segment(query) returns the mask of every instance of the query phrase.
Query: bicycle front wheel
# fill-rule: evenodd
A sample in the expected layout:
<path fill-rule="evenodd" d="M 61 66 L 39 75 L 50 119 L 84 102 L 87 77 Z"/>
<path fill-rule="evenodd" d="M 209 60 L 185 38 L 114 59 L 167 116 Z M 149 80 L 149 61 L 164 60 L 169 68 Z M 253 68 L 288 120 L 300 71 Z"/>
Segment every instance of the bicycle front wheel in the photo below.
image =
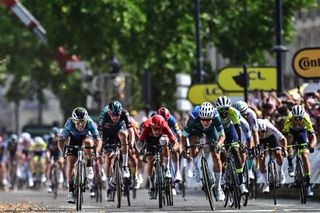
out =
<path fill-rule="evenodd" d="M 276 177 L 277 173 L 276 172 L 275 164 L 271 159 L 268 164 L 268 177 L 269 185 L 272 191 L 274 201 L 274 205 L 276 205 L 276 183 L 277 185 Z"/>
<path fill-rule="evenodd" d="M 245 181 L 244 185 L 245 183 L 247 190 L 249 187 L 249 180 L 248 167 L 247 162 L 246 160 L 243 168 L 243 180 Z M 244 205 L 242 206 L 247 206 L 248 199 L 249 193 L 247 193 L 239 196 L 241 196 L 241 203 Z"/>
<path fill-rule="evenodd" d="M 210 171 L 206 160 L 205 158 L 201 158 L 201 165 L 203 176 L 203 185 L 204 191 L 209 202 L 211 210 L 215 211 L 215 206 L 212 194 L 211 185 L 209 180 L 210 175 Z"/>
<path fill-rule="evenodd" d="M 82 195 L 83 191 L 82 192 L 83 172 L 83 165 L 80 161 L 77 165 L 77 169 L 76 182 L 76 210 L 78 211 L 82 209 L 82 199 L 83 199 Z"/>
<path fill-rule="evenodd" d="M 296 170 L 296 174 L 295 176 L 296 182 L 299 186 L 299 192 L 301 204 L 306 204 L 306 198 L 307 200 L 306 193 L 306 185 L 304 180 L 304 176 L 303 165 L 301 158 L 297 158 Z"/>
<path fill-rule="evenodd" d="M 119 161 L 116 161 L 115 164 L 115 169 L 116 185 L 116 192 L 117 204 L 117 208 L 120 208 L 121 206 L 121 202 L 122 188 L 121 175 L 121 171 L 119 163 Z"/>

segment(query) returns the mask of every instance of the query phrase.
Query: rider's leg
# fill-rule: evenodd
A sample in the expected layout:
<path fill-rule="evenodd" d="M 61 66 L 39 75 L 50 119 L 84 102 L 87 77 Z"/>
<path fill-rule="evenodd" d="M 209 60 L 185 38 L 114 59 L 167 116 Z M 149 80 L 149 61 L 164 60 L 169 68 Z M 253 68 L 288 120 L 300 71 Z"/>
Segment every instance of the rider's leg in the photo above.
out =
<path fill-rule="evenodd" d="M 152 170 L 153 172 L 153 161 L 154 157 L 155 156 L 151 155 L 147 157 L 147 172 L 149 184 L 149 188 L 155 189 L 153 188 L 155 188 L 154 184 Z"/>
<path fill-rule="evenodd" d="M 123 160 L 123 166 L 126 167 L 128 166 L 128 148 L 129 150 L 128 141 L 128 132 L 126 131 L 120 131 L 119 133 L 118 131 L 118 136 L 121 142 L 121 148 Z"/>
<path fill-rule="evenodd" d="M 306 151 L 307 152 L 302 152 L 301 155 L 304 165 L 305 171 L 305 177 L 306 185 L 309 186 L 310 186 L 310 181 L 311 171 L 311 167 L 310 162 L 308 156 L 308 152 Z"/>

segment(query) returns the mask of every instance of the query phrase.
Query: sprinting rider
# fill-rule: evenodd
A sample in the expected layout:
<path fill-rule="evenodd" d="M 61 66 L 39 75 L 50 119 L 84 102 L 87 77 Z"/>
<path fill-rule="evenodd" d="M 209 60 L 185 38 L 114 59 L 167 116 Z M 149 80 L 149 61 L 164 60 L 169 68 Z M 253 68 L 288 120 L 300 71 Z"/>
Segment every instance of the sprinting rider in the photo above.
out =
<path fill-rule="evenodd" d="M 285 136 L 286 136 L 288 140 L 288 144 L 294 144 L 295 141 L 297 144 L 301 145 L 301 149 L 299 149 L 304 163 L 305 173 L 305 178 L 307 189 L 307 196 L 313 196 L 313 193 L 311 189 L 310 179 L 311 173 L 311 167 L 310 162 L 308 156 L 309 151 L 312 153 L 317 142 L 317 138 L 314 130 L 309 115 L 305 111 L 304 107 L 300 105 L 294 105 L 291 112 L 287 117 L 284 126 L 283 132 Z M 288 166 L 289 164 L 288 170 L 289 176 L 294 177 L 294 172 L 292 160 L 292 149 L 288 149 Z M 309 135 L 311 139 L 309 142 Z"/>
<path fill-rule="evenodd" d="M 80 145 L 91 146 L 95 145 L 97 152 L 100 152 L 102 143 L 100 137 L 99 132 L 94 122 L 87 113 L 86 109 L 81 107 L 76 107 L 72 112 L 72 116 L 67 120 L 63 129 L 60 137 L 58 141 L 58 146 L 60 151 L 63 151 L 65 143 L 69 142 L 69 145 Z M 67 149 L 67 180 L 69 184 L 69 190 L 67 198 L 67 202 L 71 203 L 75 203 L 74 187 L 73 176 L 73 169 L 77 159 L 78 150 L 71 147 Z M 93 150 L 89 149 L 84 149 L 87 160 L 87 175 L 88 179 L 93 179 L 94 175 L 91 158 Z"/>
<path fill-rule="evenodd" d="M 174 134 L 177 139 L 179 143 L 179 147 L 181 147 L 181 141 L 182 133 L 176 120 L 174 116 L 170 114 L 170 111 L 165 107 L 161 107 L 157 110 L 157 114 L 160 115 L 162 115 L 170 128 Z M 180 152 L 172 152 L 171 154 L 173 158 L 172 158 L 175 174 L 172 175 L 174 175 L 174 179 L 175 184 L 173 193 L 180 193 L 179 188 L 179 183 L 182 179 L 182 177 L 180 171 L 179 162 L 180 156 Z"/>
<path fill-rule="evenodd" d="M 222 123 L 226 136 L 225 143 L 227 147 L 231 146 L 232 150 L 231 150 L 235 161 L 236 171 L 238 175 L 240 186 L 240 190 L 241 194 L 249 193 L 243 181 L 243 163 L 241 159 L 240 150 L 240 146 L 242 145 L 243 137 L 243 132 L 241 126 L 241 116 L 238 110 L 231 106 L 231 99 L 225 96 L 221 96 L 216 100 L 215 104 L 222 121 Z"/>
<path fill-rule="evenodd" d="M 150 145 L 158 145 L 160 142 L 160 138 L 162 138 L 168 142 L 172 143 L 172 150 L 176 152 L 179 148 L 179 145 L 175 137 L 170 128 L 164 119 L 161 115 L 154 115 L 154 116 L 145 121 L 141 128 L 141 133 L 139 139 L 139 143 Z M 156 150 L 152 147 L 147 147 L 147 154 L 148 152 L 147 161 L 147 171 L 149 183 L 149 192 L 148 190 L 149 199 L 154 199 L 154 195 L 155 189 L 153 174 L 152 175 L 154 156 Z M 163 146 L 161 156 L 164 168 L 165 173 L 165 177 L 171 178 L 172 176 L 170 172 L 168 162 L 169 164 L 170 158 L 169 150 L 168 146 Z M 141 145 L 139 146 L 137 143 L 137 149 L 141 152 Z"/>
<path fill-rule="evenodd" d="M 128 111 L 122 107 L 122 104 L 118 101 L 113 101 L 104 108 L 100 114 L 98 127 L 102 137 L 103 141 L 103 145 L 106 158 L 106 184 L 107 182 L 106 200 L 113 201 L 112 186 L 110 182 L 111 174 L 112 153 L 116 150 L 111 147 L 108 147 L 108 144 L 114 144 L 121 143 L 121 148 L 123 160 L 123 177 L 127 178 L 131 177 L 130 176 L 128 165 L 129 141 L 132 148 L 135 143 L 135 135 Z"/>
<path fill-rule="evenodd" d="M 216 186 L 217 196 L 219 201 L 223 201 L 225 196 L 221 187 L 222 164 L 219 151 L 213 146 L 217 145 L 215 144 L 222 145 L 225 139 L 225 134 L 222 126 L 221 119 L 218 113 L 212 104 L 208 102 L 203 102 L 200 107 L 196 106 L 193 110 L 188 120 L 182 136 L 182 142 L 183 146 L 187 146 L 187 139 L 189 139 L 191 145 L 197 144 L 204 135 L 206 136 L 207 142 L 209 144 L 212 157 L 214 162 L 213 167 L 215 177 L 216 181 Z M 199 171 L 198 160 L 197 156 L 199 151 L 195 146 L 190 149 L 190 157 L 191 157 L 195 167 L 195 177 L 198 182 L 200 181 L 200 176 Z M 186 153 L 185 147 L 183 153 Z"/>
<path fill-rule="evenodd" d="M 283 163 L 284 159 L 282 153 L 282 146 L 286 151 L 287 145 L 287 141 L 283 134 L 268 120 L 266 119 L 258 119 L 258 130 L 260 145 L 259 149 L 265 149 L 268 143 L 270 149 L 271 148 L 275 150 L 274 152 L 277 163 L 279 166 L 279 176 L 280 184 L 284 184 L 285 182 L 285 176 L 283 170 Z M 265 154 L 261 153 L 259 157 L 259 160 L 260 170 L 264 183 L 263 189 L 262 192 L 267 194 L 270 190 L 269 189 L 269 184 L 267 178 L 266 171 Z"/>

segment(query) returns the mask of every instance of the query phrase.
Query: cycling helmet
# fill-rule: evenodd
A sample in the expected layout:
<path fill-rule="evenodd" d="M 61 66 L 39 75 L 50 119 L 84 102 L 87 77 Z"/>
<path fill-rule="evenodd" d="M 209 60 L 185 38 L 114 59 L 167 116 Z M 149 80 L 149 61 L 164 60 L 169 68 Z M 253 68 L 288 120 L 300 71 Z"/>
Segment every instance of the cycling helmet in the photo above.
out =
<path fill-rule="evenodd" d="M 200 108 L 199 117 L 202 118 L 213 118 L 214 112 L 214 106 L 209 102 L 205 102 L 201 104 Z"/>
<path fill-rule="evenodd" d="M 30 140 L 31 138 L 31 137 L 30 133 L 24 132 L 21 134 L 21 139 L 24 140 Z"/>
<path fill-rule="evenodd" d="M 258 126 L 258 131 L 265 131 L 267 129 L 267 125 L 265 120 L 263 119 L 259 119 L 257 120 Z"/>
<path fill-rule="evenodd" d="M 43 143 L 43 139 L 39 136 L 36 136 L 34 139 L 34 143 L 35 145 L 39 145 Z"/>
<path fill-rule="evenodd" d="M 82 107 L 78 107 L 74 109 L 72 113 L 72 119 L 75 120 L 85 120 L 85 122 L 88 118 L 88 114 L 86 109 Z"/>
<path fill-rule="evenodd" d="M 293 116 L 296 117 L 302 117 L 304 115 L 305 111 L 304 107 L 300 105 L 295 105 L 294 107 L 293 105 L 292 112 Z"/>
<path fill-rule="evenodd" d="M 231 102 L 230 98 L 229 98 L 226 96 L 220 96 L 216 101 L 215 103 L 217 108 L 219 108 L 217 109 L 229 107 L 231 106 Z"/>
<path fill-rule="evenodd" d="M 162 128 L 165 122 L 164 118 L 160 115 L 154 115 L 151 119 L 151 123 L 152 127 L 158 128 Z"/>
<path fill-rule="evenodd" d="M 122 110 L 122 104 L 118 101 L 111 101 L 113 102 L 109 103 L 108 107 L 112 114 L 113 113 L 117 113 L 117 114 L 121 112 Z"/>
<path fill-rule="evenodd" d="M 234 106 L 237 110 L 241 113 L 245 112 L 248 108 L 248 106 L 246 102 L 244 101 L 240 101 L 242 100 L 238 101 L 237 101 Z"/>
<path fill-rule="evenodd" d="M 58 127 L 53 127 L 50 131 L 50 133 L 55 135 L 59 134 L 60 131 Z"/>
<path fill-rule="evenodd" d="M 170 116 L 170 112 L 166 107 L 162 107 L 158 109 L 157 113 L 158 115 L 162 115 L 163 116 L 165 120 L 169 120 Z"/>
<path fill-rule="evenodd" d="M 17 141 L 18 137 L 16 134 L 12 134 L 10 137 L 10 140 L 14 142 Z"/>

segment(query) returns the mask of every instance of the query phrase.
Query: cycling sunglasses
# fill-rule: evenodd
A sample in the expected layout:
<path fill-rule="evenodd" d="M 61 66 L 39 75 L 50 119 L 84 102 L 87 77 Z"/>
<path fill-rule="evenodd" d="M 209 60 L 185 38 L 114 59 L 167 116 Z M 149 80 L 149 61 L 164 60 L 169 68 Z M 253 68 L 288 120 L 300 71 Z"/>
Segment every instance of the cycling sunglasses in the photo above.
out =
<path fill-rule="evenodd" d="M 85 126 L 87 122 L 86 120 L 76 120 L 73 122 L 77 125 L 81 126 Z"/>
<path fill-rule="evenodd" d="M 212 120 L 211 118 L 202 118 L 201 121 L 206 122 L 208 122 Z"/>
<path fill-rule="evenodd" d="M 226 107 L 222 108 L 219 108 L 218 111 L 222 113 L 224 113 L 228 112 L 229 108 L 230 107 Z"/>
<path fill-rule="evenodd" d="M 297 121 L 300 121 L 304 118 L 302 117 L 295 117 L 293 118 Z"/>
<path fill-rule="evenodd" d="M 109 113 L 111 117 L 120 117 L 121 113 L 113 113 L 111 112 Z"/>

